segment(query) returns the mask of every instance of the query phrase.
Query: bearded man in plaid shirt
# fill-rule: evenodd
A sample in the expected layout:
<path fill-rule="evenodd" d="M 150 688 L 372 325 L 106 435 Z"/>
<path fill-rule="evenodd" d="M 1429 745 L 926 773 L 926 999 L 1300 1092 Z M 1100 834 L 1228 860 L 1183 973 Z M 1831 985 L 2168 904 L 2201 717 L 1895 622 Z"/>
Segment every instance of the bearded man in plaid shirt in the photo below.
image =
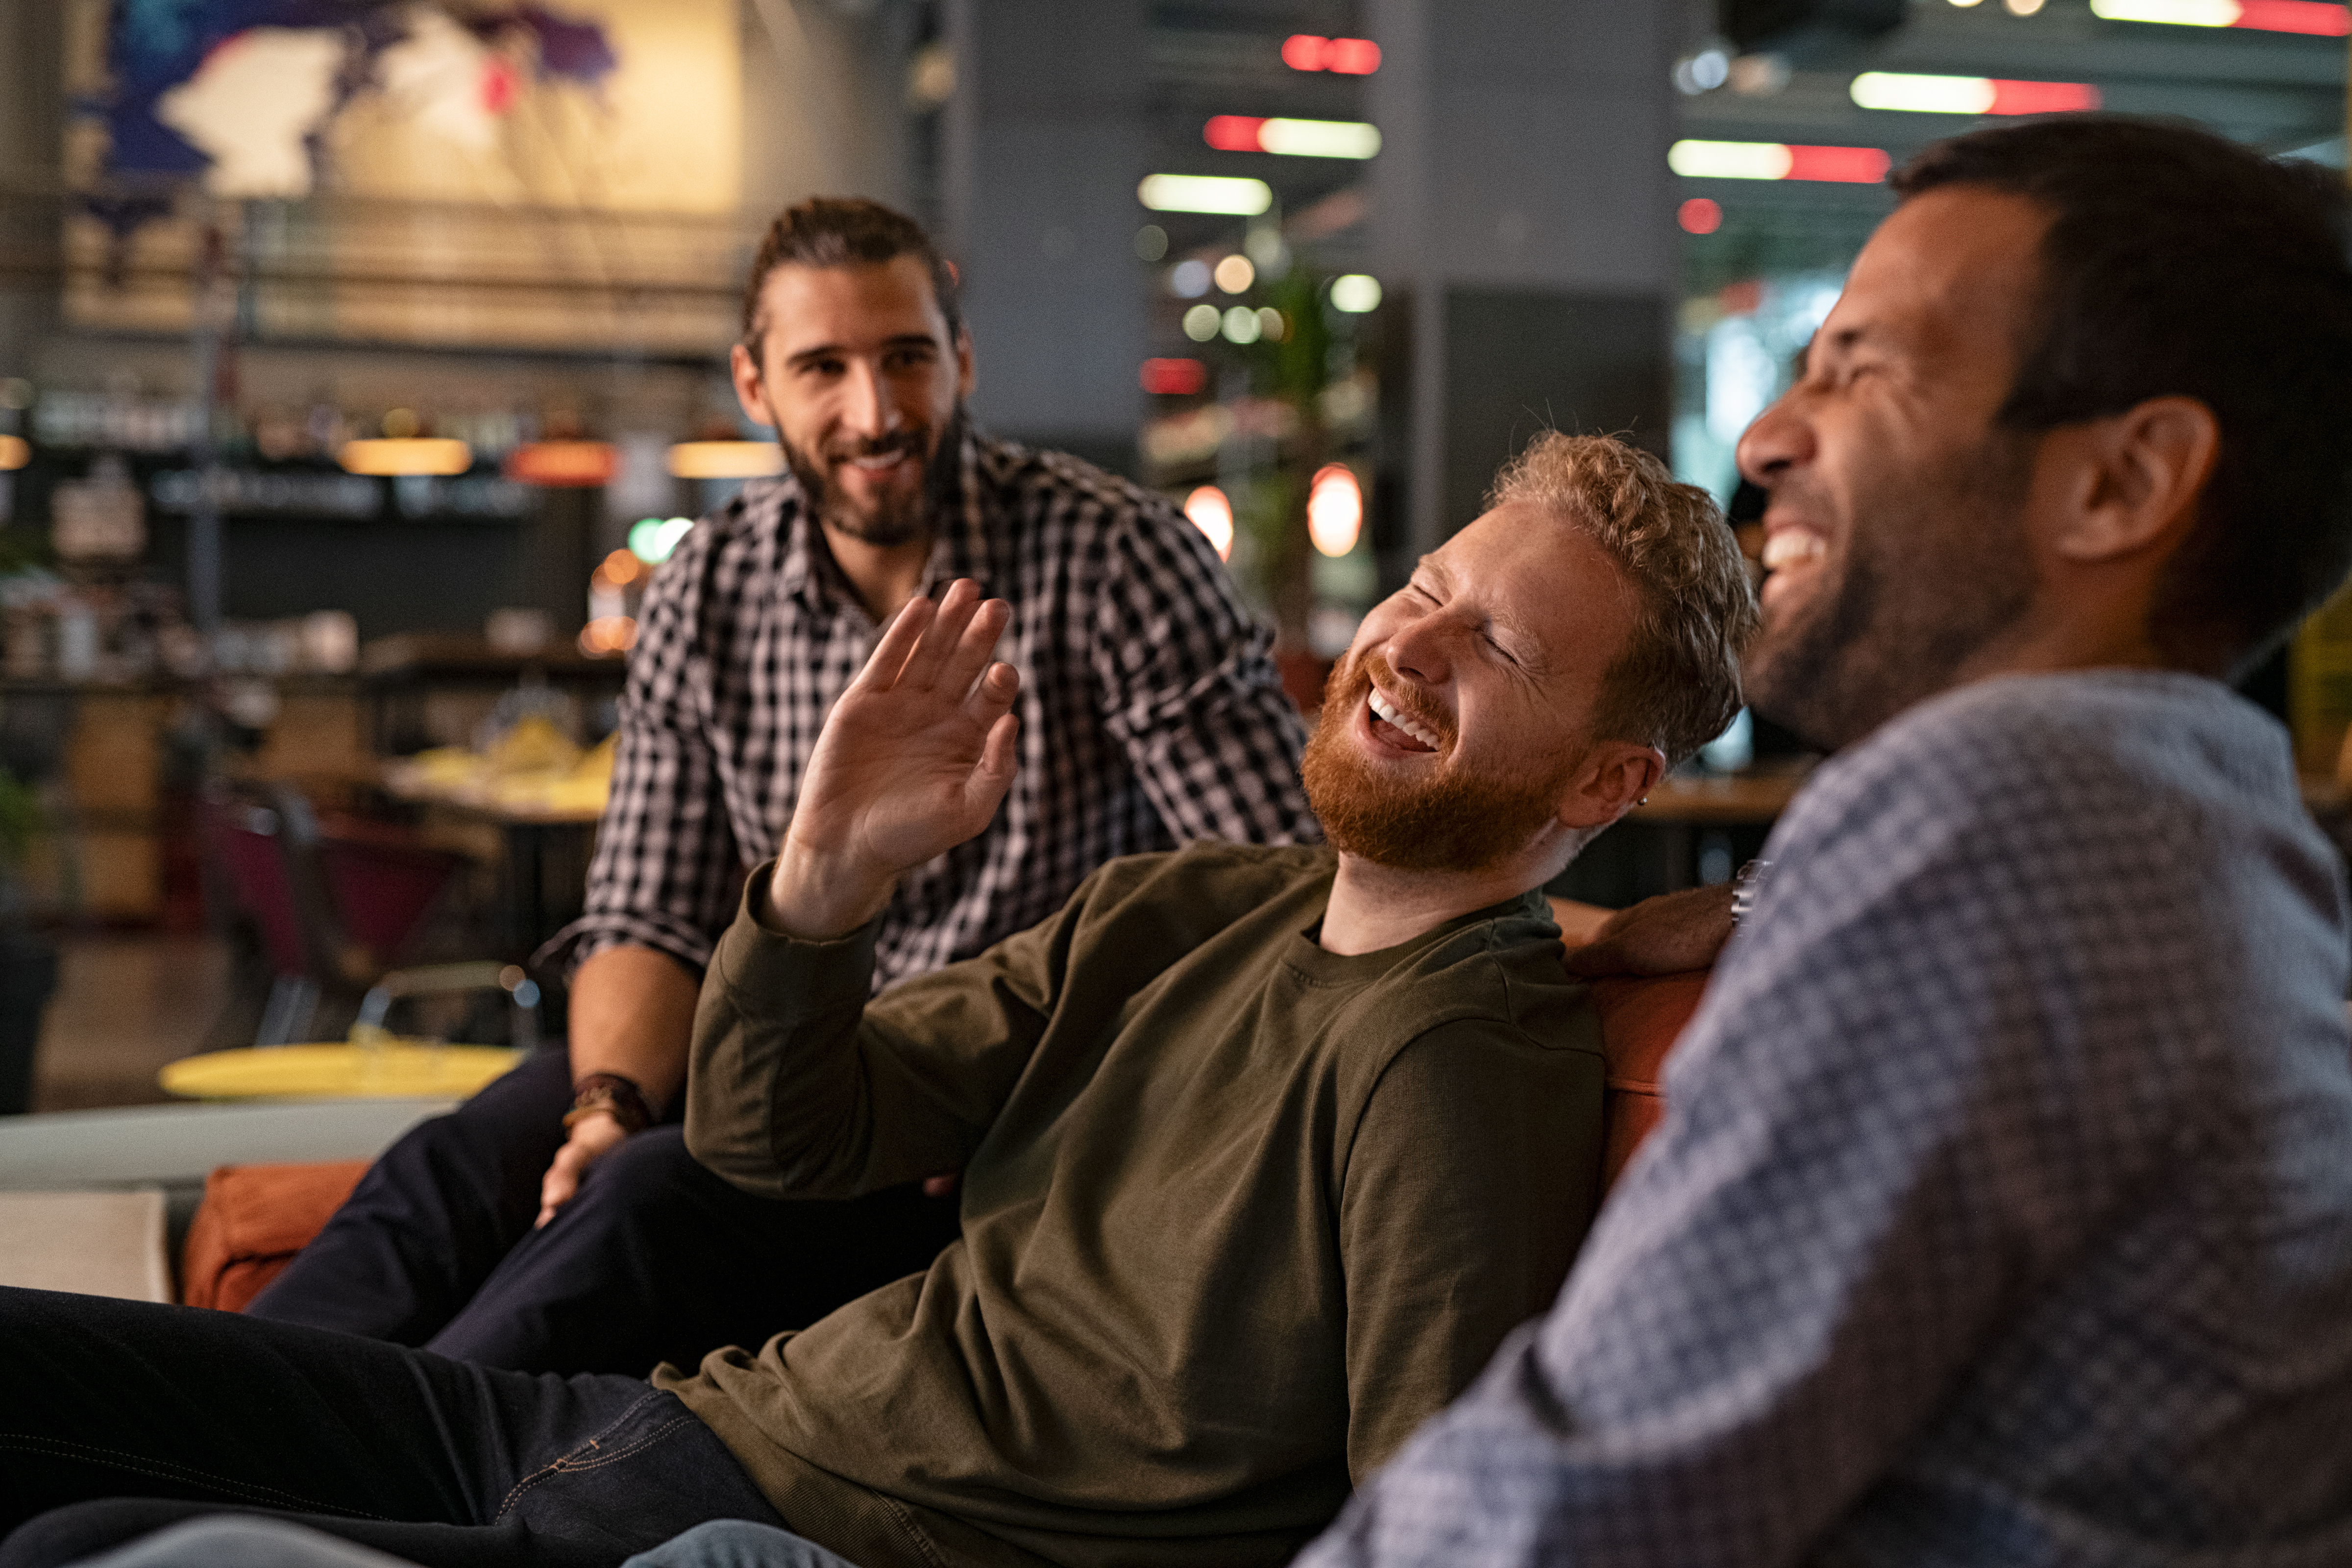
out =
<path fill-rule="evenodd" d="M 1110 858 L 1203 839 L 1310 844 L 1321 837 L 1297 777 L 1304 728 L 1279 687 L 1267 645 L 1202 536 L 1163 500 L 1074 458 L 984 438 L 963 416 L 974 368 L 951 270 L 919 226 L 869 201 L 812 199 L 776 219 L 751 269 L 732 378 L 746 414 L 776 428 L 792 472 L 751 487 L 697 527 L 654 578 L 624 700 L 620 749 L 583 917 L 550 946 L 572 963 L 570 1038 L 389 1150 L 327 1228 L 249 1310 L 520 1370 L 632 1373 L 806 1322 L 886 1280 L 920 1270 L 956 1233 L 955 1205 L 910 1187 L 842 1204 L 751 1199 L 693 1163 L 680 1140 L 681 1091 L 697 990 L 747 868 L 775 853 L 824 719 L 901 605 L 967 576 L 1013 607 L 1002 655 L 1022 676 L 1019 779 L 987 832 L 903 878 L 878 934 L 876 989 L 963 958 L 1054 913 L 1089 871 Z"/>

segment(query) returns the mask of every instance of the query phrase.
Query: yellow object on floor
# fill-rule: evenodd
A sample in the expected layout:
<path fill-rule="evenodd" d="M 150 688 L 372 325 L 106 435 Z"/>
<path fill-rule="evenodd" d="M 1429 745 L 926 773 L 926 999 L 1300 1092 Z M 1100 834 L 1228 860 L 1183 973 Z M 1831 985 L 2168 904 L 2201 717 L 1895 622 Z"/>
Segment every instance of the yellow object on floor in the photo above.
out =
<path fill-rule="evenodd" d="M 158 1075 L 159 1084 L 167 1093 L 208 1100 L 394 1098 L 421 1097 L 452 1099 L 467 1097 L 517 1064 L 522 1053 L 509 1048 L 404 1041 L 383 1045 L 316 1044 L 239 1049 L 199 1054 L 167 1064 Z"/>

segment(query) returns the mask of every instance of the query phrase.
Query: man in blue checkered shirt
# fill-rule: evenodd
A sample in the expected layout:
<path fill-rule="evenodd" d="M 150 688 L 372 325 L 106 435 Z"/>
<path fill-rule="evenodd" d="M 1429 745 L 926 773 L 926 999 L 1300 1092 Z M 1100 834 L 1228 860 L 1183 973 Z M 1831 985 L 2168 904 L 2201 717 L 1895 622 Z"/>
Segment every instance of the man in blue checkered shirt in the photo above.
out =
<path fill-rule="evenodd" d="M 1612 1194 L 1552 1311 L 1507 1342 L 1475 1388 L 1421 1431 L 1300 1561 L 1307 1568 L 1363 1564 L 1764 1565 L 2338 1565 L 2352 1562 L 2352 1073 L 2343 868 L 2304 811 L 2284 731 L 2225 689 L 2344 578 L 2352 534 L 2352 275 L 2345 262 L 2340 179 L 2170 125 L 2084 118 L 1982 132 L 1929 149 L 1894 179 L 1902 203 L 1864 249 L 1795 387 L 1742 438 L 1741 470 L 1769 491 L 1764 631 L 1747 665 L 1751 700 L 1837 752 L 1775 829 L 1761 885 L 1667 1071 L 1668 1114 Z"/>
<path fill-rule="evenodd" d="M 985 833 L 902 879 L 877 936 L 877 987 L 931 971 L 1047 918 L 1106 859 L 1203 839 L 1312 844 L 1321 837 L 1297 774 L 1304 727 L 1278 684 L 1267 645 L 1202 534 L 1163 499 L 1069 457 L 982 438 L 963 417 L 975 371 L 950 268 L 915 223 L 870 201 L 815 198 L 779 216 L 751 269 L 732 374 L 746 415 L 776 426 L 792 473 L 756 484 L 698 526 L 654 577 L 625 696 L 612 800 L 601 823 L 584 914 L 554 944 L 573 962 L 569 1038 L 388 1151 L 328 1227 L 250 1308 L 256 1315 L 423 1346 L 465 1361 L 525 1370 L 628 1372 L 807 1322 L 879 1283 L 921 1269 L 957 1232 L 954 1206 L 908 1187 L 840 1205 L 751 1200 L 693 1163 L 680 1139 L 687 1047 L 701 972 L 733 913 L 745 868 L 776 851 L 824 719 L 902 605 L 969 577 L 1013 606 L 1003 656 L 1022 671 L 1023 754 L 1018 780 Z"/>

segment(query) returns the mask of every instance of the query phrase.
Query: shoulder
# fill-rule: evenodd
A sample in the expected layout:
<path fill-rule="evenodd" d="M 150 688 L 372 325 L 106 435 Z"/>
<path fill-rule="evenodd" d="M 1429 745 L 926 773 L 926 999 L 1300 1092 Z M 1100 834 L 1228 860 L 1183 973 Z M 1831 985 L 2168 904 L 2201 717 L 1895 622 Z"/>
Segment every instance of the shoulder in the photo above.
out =
<path fill-rule="evenodd" d="M 1366 997 L 1366 1005 L 1395 1022 L 1393 1037 L 1406 1039 L 1475 1036 L 1513 1042 L 1533 1051 L 1601 1051 L 1599 1019 L 1589 984 L 1566 973 L 1559 931 L 1539 898 L 1532 897 L 1479 921 L 1435 936 L 1389 973 Z"/>
<path fill-rule="evenodd" d="M 2028 857 L 2055 875 L 2069 868 L 2132 878 L 2164 868 L 2150 843 L 2168 843 L 2178 854 L 2195 855 L 2257 833 L 2315 841 L 2302 810 L 2285 732 L 2275 721 L 2211 681 L 2162 671 L 2103 670 L 1983 681 L 1918 706 L 1822 769 L 1784 818 L 1779 848 L 1895 865 L 1927 852 L 1966 860 Z"/>
<path fill-rule="evenodd" d="M 1130 547 L 1140 542 L 1193 543 L 1199 535 L 1169 498 L 1070 454 L 985 438 L 980 442 L 980 470 L 1009 504 L 1009 510 L 1029 525 L 1051 524 L 1093 532 L 1108 543 Z"/>

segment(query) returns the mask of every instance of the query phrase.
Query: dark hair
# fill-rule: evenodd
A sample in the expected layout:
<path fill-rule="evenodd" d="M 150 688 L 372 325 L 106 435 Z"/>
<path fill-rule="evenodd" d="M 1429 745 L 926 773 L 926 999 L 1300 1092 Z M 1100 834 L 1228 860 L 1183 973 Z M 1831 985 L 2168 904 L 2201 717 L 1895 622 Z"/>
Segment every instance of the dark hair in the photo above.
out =
<path fill-rule="evenodd" d="M 962 333 L 956 272 L 921 226 L 907 216 L 877 202 L 856 197 L 814 197 L 785 209 L 771 224 L 751 268 L 741 302 L 742 344 L 757 360 L 765 326 L 761 309 L 761 289 L 774 268 L 788 264 L 819 268 L 836 268 L 882 264 L 905 254 L 919 257 L 929 270 L 933 293 L 953 342 Z"/>
<path fill-rule="evenodd" d="M 2234 676 L 2252 667 L 2352 571 L 2352 265 L 2347 265 L 2343 175 L 2306 163 L 2272 159 L 2186 124 L 2105 116 L 2063 117 L 1977 132 L 1927 147 L 1890 180 L 1906 199 L 1945 186 L 1979 186 L 2026 198 L 2052 214 L 2041 250 L 2037 294 L 2015 382 L 1997 422 L 2030 433 L 2120 413 L 2148 398 L 2177 394 L 2203 402 L 2221 426 L 2221 451 L 2192 529 L 2163 570 L 2151 609 L 2150 637 L 2164 657 L 2186 668 Z"/>

